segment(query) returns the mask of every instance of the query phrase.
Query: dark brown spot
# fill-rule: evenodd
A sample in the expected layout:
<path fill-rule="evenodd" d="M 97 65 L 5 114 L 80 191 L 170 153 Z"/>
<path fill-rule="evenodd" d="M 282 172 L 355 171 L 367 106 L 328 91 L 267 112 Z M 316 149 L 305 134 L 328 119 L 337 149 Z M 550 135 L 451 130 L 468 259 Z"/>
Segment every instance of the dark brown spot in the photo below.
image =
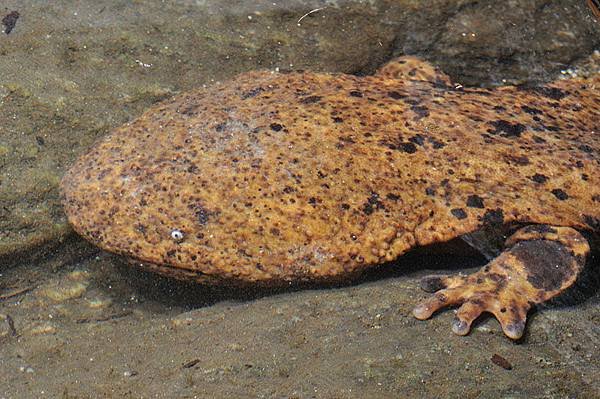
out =
<path fill-rule="evenodd" d="M 531 89 L 531 90 L 537 93 L 554 100 L 560 100 L 568 95 L 568 92 L 562 90 L 558 88 L 550 87 L 535 87 Z"/>
<path fill-rule="evenodd" d="M 396 201 L 401 197 L 397 195 L 392 193 L 388 193 L 386 196 L 386 198 L 392 200 L 392 201 Z"/>
<path fill-rule="evenodd" d="M 460 220 L 463 219 L 467 218 L 468 215 L 467 214 L 462 208 L 454 208 L 450 211 L 453 216 Z"/>
<path fill-rule="evenodd" d="M 477 208 L 484 208 L 484 202 L 482 198 L 480 196 L 476 195 L 469 195 L 467 199 L 466 204 L 468 207 Z"/>
<path fill-rule="evenodd" d="M 407 96 L 400 93 L 396 91 L 390 91 L 389 93 L 388 91 L 388 96 L 393 99 L 398 100 L 402 99 L 407 97 Z"/>
<path fill-rule="evenodd" d="M 377 193 L 373 192 L 367 200 L 363 206 L 363 211 L 366 215 L 370 215 L 371 214 L 376 210 L 385 209 L 384 205 L 381 201 L 379 196 Z"/>
<path fill-rule="evenodd" d="M 265 90 L 265 89 L 261 87 L 256 87 L 258 88 L 255 88 L 245 92 L 246 93 L 242 93 L 241 97 L 242 99 L 246 99 L 254 97 Z"/>
<path fill-rule="evenodd" d="M 574 273 L 573 266 L 575 259 L 562 243 L 554 241 L 537 240 L 522 241 L 517 243 L 510 249 L 510 253 L 521 262 L 527 273 L 527 279 L 535 288 L 550 291 L 558 290 Z"/>
<path fill-rule="evenodd" d="M 496 226 L 500 225 L 504 223 L 504 217 L 502 209 L 498 208 L 494 210 L 490 210 L 486 211 L 483 217 L 483 221 L 484 225 L 489 226 Z"/>
<path fill-rule="evenodd" d="M 424 144 L 425 138 L 420 134 L 416 134 L 418 135 L 415 135 L 410 138 L 409 137 L 409 141 L 417 145 L 421 146 Z"/>
<path fill-rule="evenodd" d="M 532 176 L 531 177 L 532 180 L 537 183 L 541 184 L 545 183 L 548 179 L 548 177 L 542 174 L 537 173 Z"/>
<path fill-rule="evenodd" d="M 200 225 L 204 225 L 209 222 L 210 217 L 211 217 L 217 213 L 213 212 L 212 212 L 200 204 L 199 203 L 196 203 L 188 205 L 188 208 L 194 212 L 196 219 Z"/>
<path fill-rule="evenodd" d="M 412 154 L 416 152 L 417 150 L 416 146 L 413 143 L 409 142 L 401 142 L 403 143 L 399 143 L 397 149 L 407 153 Z"/>
<path fill-rule="evenodd" d="M 320 96 L 307 96 L 309 97 L 302 98 L 300 101 L 300 103 L 305 104 L 313 104 L 318 102 L 323 98 Z"/>
<path fill-rule="evenodd" d="M 556 198 L 562 201 L 568 199 L 569 197 L 567 193 L 563 190 L 558 188 L 557 189 L 553 189 L 551 192 Z"/>
<path fill-rule="evenodd" d="M 282 130 L 284 126 L 278 123 L 271 123 L 270 126 L 271 130 L 278 132 Z"/>
<path fill-rule="evenodd" d="M 176 250 L 172 249 L 173 250 L 168 250 L 166 253 L 167 257 L 174 257 L 175 253 L 176 255 Z"/>
<path fill-rule="evenodd" d="M 524 166 L 529 164 L 530 162 L 528 158 L 529 157 L 519 155 L 511 154 L 507 154 L 504 156 L 508 163 L 510 163 L 514 164 L 518 166 Z"/>
<path fill-rule="evenodd" d="M 412 107 L 411 105 L 411 110 L 417 114 L 417 118 L 420 119 L 429 116 L 429 112 L 426 106 L 420 105 L 413 105 Z"/>
<path fill-rule="evenodd" d="M 535 141 L 537 144 L 541 144 L 546 143 L 546 140 L 543 138 L 539 136 L 533 136 L 534 143 Z"/>
<path fill-rule="evenodd" d="M 446 144 L 437 140 L 436 140 L 432 138 L 428 138 L 428 141 L 433 145 L 431 146 L 435 149 L 438 149 L 443 148 Z"/>
<path fill-rule="evenodd" d="M 543 113 L 542 111 L 536 108 L 531 107 L 524 105 L 520 108 L 525 112 L 532 115 L 538 115 Z"/>
<path fill-rule="evenodd" d="M 519 123 L 511 123 L 505 120 L 497 120 L 489 123 L 496 129 L 494 130 L 488 130 L 489 133 L 511 138 L 516 137 L 520 137 L 521 133 L 527 128 L 523 124 Z"/>
<path fill-rule="evenodd" d="M 354 90 L 349 92 L 350 96 L 355 97 L 359 97 L 357 98 L 363 97 L 363 93 L 357 90 Z"/>

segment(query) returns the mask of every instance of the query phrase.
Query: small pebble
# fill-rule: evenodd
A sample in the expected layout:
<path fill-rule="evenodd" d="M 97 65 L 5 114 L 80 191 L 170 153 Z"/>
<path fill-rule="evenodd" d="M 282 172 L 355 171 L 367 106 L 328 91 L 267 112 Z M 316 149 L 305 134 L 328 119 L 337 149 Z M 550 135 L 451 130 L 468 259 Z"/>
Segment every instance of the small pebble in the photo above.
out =
<path fill-rule="evenodd" d="M 512 366 L 510 362 L 506 359 L 498 354 L 494 354 L 491 358 L 491 361 L 495 364 L 501 367 L 506 370 L 512 370 Z"/>

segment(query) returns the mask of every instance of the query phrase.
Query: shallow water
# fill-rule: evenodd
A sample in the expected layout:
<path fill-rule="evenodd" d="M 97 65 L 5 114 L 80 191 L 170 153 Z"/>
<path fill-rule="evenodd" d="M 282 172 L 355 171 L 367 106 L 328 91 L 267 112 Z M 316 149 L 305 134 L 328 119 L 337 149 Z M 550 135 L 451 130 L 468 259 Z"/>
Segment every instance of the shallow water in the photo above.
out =
<path fill-rule="evenodd" d="M 598 260 L 591 262 L 590 272 L 566 301 L 544 307 L 530 316 L 526 336 L 516 343 L 505 338 L 494 318 L 482 319 L 468 337 L 457 337 L 449 331 L 453 311 L 446 311 L 423 323 L 409 315 L 414 304 L 427 295 L 418 289 L 418 278 L 433 272 L 470 272 L 485 261 L 479 257 L 409 256 L 346 285 L 297 287 L 279 291 L 214 288 L 183 284 L 130 268 L 122 260 L 97 250 L 72 234 L 58 200 L 57 184 L 66 167 L 97 138 L 140 113 L 149 106 L 176 93 L 256 68 L 321 70 L 368 74 L 394 55 L 410 52 L 434 61 L 461 83 L 479 85 L 546 81 L 562 75 L 597 72 L 600 29 L 583 1 L 534 2 L 511 13 L 492 2 L 438 1 L 421 2 L 353 1 L 234 2 L 206 1 L 68 2 L 6 1 L 1 17 L 19 11 L 12 32 L 0 35 L 0 351 L 0 398 L 66 397 L 250 397 L 283 398 L 424 397 L 513 398 L 600 397 L 600 303 Z"/>

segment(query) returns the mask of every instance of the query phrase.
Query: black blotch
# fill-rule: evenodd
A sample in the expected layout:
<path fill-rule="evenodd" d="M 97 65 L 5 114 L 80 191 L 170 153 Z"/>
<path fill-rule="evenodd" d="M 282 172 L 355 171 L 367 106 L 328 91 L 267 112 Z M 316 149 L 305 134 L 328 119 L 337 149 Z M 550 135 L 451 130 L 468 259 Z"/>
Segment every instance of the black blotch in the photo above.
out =
<path fill-rule="evenodd" d="M 285 186 L 282 191 L 286 194 L 289 194 L 295 191 L 295 189 L 293 187 L 289 186 Z"/>
<path fill-rule="evenodd" d="M 422 100 L 419 98 L 405 98 L 403 101 L 407 104 L 414 106 L 420 104 Z"/>
<path fill-rule="evenodd" d="M 314 207 L 315 206 L 316 206 L 318 201 L 317 198 L 313 197 L 310 197 L 308 201 L 308 203 Z"/>
<path fill-rule="evenodd" d="M 435 139 L 429 137 L 428 140 L 432 145 L 432 146 L 434 149 L 438 149 L 443 148 L 446 144 Z"/>
<path fill-rule="evenodd" d="M 567 193 L 563 190 L 558 188 L 556 189 L 551 190 L 551 193 L 558 199 L 562 201 L 568 199 L 569 197 Z"/>
<path fill-rule="evenodd" d="M 215 130 L 218 132 L 221 132 L 225 130 L 226 124 L 225 122 L 221 123 L 220 123 L 215 126 Z"/>
<path fill-rule="evenodd" d="M 593 152 L 593 148 L 590 146 L 586 144 L 581 144 L 579 147 L 580 150 L 587 153 L 591 153 Z"/>
<path fill-rule="evenodd" d="M 196 211 L 196 215 L 198 222 L 202 225 L 203 225 L 207 223 L 209 219 L 210 213 L 209 211 L 202 207 Z"/>
<path fill-rule="evenodd" d="M 363 206 L 363 211 L 366 215 L 370 215 L 371 214 L 376 210 L 385 209 L 385 207 L 383 203 L 382 203 L 378 194 L 374 192 L 372 192 L 370 196 L 367 200 Z"/>
<path fill-rule="evenodd" d="M 516 165 L 520 166 L 524 166 L 529 164 L 530 162 L 528 158 L 529 157 L 510 154 L 506 155 L 505 154 L 505 159 L 510 163 L 516 164 Z"/>
<path fill-rule="evenodd" d="M 523 124 L 519 123 L 511 123 L 505 120 L 497 120 L 489 123 L 496 129 L 494 130 L 488 130 L 489 133 L 494 134 L 498 134 L 504 137 L 520 137 L 521 133 L 527 128 Z"/>
<path fill-rule="evenodd" d="M 319 102 L 322 98 L 322 96 L 307 96 L 309 97 L 302 98 L 300 101 L 300 103 L 305 104 L 313 104 Z"/>
<path fill-rule="evenodd" d="M 427 187 L 425 190 L 426 195 L 430 196 L 434 196 L 436 193 L 436 189 L 433 187 Z"/>
<path fill-rule="evenodd" d="M 355 97 L 359 97 L 357 98 L 363 97 L 363 93 L 359 91 L 355 90 L 349 92 L 350 96 Z"/>
<path fill-rule="evenodd" d="M 188 116 L 192 116 L 197 114 L 197 105 L 195 104 L 193 104 L 186 107 L 181 110 L 178 110 L 179 113 Z"/>
<path fill-rule="evenodd" d="M 493 108 L 494 111 L 498 112 L 502 112 L 506 111 L 506 108 L 503 106 L 499 105 L 495 105 Z"/>
<path fill-rule="evenodd" d="M 20 16 L 19 12 L 15 11 L 11 12 L 2 18 L 2 23 L 5 27 L 4 32 L 7 35 L 11 33 L 15 26 L 17 21 L 18 20 Z"/>
<path fill-rule="evenodd" d="M 45 145 L 45 141 L 43 137 L 39 136 L 35 136 L 36 143 L 41 146 Z"/>
<path fill-rule="evenodd" d="M 531 107 L 524 105 L 520 108 L 525 112 L 532 115 L 537 115 L 542 114 L 544 113 L 540 110 L 536 108 Z"/>
<path fill-rule="evenodd" d="M 550 125 L 542 125 L 545 130 L 555 132 L 560 131 L 560 128 L 558 126 Z"/>
<path fill-rule="evenodd" d="M 245 99 L 243 100 L 253 97 L 266 90 L 265 89 L 261 87 L 258 87 L 241 94 L 241 99 Z"/>
<path fill-rule="evenodd" d="M 560 100 L 568 95 L 569 93 L 558 88 L 550 87 L 533 87 L 535 88 L 531 88 L 531 90 L 537 93 L 554 100 Z"/>
<path fill-rule="evenodd" d="M 397 195 L 392 193 L 388 193 L 386 196 L 386 198 L 393 201 L 398 201 L 396 200 L 400 199 L 400 196 Z"/>
<path fill-rule="evenodd" d="M 405 152 L 411 154 L 415 153 L 417 150 L 416 146 L 413 143 L 409 142 L 398 143 L 398 147 L 397 149 Z"/>
<path fill-rule="evenodd" d="M 389 93 L 388 91 L 388 96 L 393 99 L 398 100 L 402 99 L 407 97 L 407 96 L 396 91 L 390 91 Z"/>
<path fill-rule="evenodd" d="M 475 208 L 484 208 L 484 202 L 482 198 L 480 196 L 476 195 L 469 195 L 467 199 L 466 204 L 468 207 Z"/>
<path fill-rule="evenodd" d="M 483 221 L 484 225 L 489 226 L 496 226 L 500 225 L 504 223 L 504 217 L 502 209 L 498 208 L 494 210 L 490 210 L 486 211 L 483 217 Z"/>
<path fill-rule="evenodd" d="M 425 138 L 420 134 L 416 134 L 416 135 L 410 138 L 409 137 L 409 141 L 417 145 L 421 146 L 424 144 Z"/>
<path fill-rule="evenodd" d="M 334 123 L 342 123 L 343 121 L 344 120 L 340 117 L 333 117 L 332 119 Z"/>
<path fill-rule="evenodd" d="M 531 177 L 532 180 L 537 183 L 542 184 L 543 184 L 548 181 L 548 177 L 542 174 L 537 173 L 532 176 Z"/>
<path fill-rule="evenodd" d="M 429 116 L 429 113 L 428 108 L 422 105 L 412 105 L 411 108 L 411 110 L 417 114 L 418 119 L 423 118 Z"/>
<path fill-rule="evenodd" d="M 453 216 L 460 220 L 463 219 L 467 218 L 467 213 L 461 208 L 454 208 L 450 211 Z"/>
<path fill-rule="evenodd" d="M 343 203 L 339 206 L 344 210 L 348 210 L 350 209 L 350 205 L 346 203 Z"/>
<path fill-rule="evenodd" d="M 271 123 L 270 126 L 271 130 L 278 132 L 282 130 L 284 126 L 278 123 Z"/>
<path fill-rule="evenodd" d="M 530 240 L 519 242 L 511 248 L 510 253 L 518 259 L 523 265 L 527 272 L 527 279 L 535 288 L 547 291 L 553 291 L 559 289 L 565 281 L 573 274 L 572 265 L 575 259 L 561 242 L 542 240 Z"/>
<path fill-rule="evenodd" d="M 205 225 L 209 220 L 215 213 L 216 212 L 212 212 L 204 207 L 200 204 L 196 203 L 197 204 L 191 204 L 187 207 L 194 212 L 196 219 L 200 225 Z"/>
<path fill-rule="evenodd" d="M 175 253 L 176 255 L 176 250 L 173 249 L 168 251 L 167 250 L 166 255 L 169 257 L 174 257 Z"/>

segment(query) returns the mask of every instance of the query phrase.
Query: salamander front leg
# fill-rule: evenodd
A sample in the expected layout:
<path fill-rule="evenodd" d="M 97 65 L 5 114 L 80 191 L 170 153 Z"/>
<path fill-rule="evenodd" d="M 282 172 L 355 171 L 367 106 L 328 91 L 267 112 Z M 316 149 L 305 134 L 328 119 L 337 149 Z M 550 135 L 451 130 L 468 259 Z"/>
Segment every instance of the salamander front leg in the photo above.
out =
<path fill-rule="evenodd" d="M 557 227 L 546 225 L 532 225 L 520 229 L 507 239 L 505 245 L 506 249 L 498 256 L 477 272 L 467 276 L 428 276 L 422 279 L 421 285 L 424 290 L 436 293 L 415 307 L 412 314 L 418 319 L 428 319 L 436 311 L 447 306 L 460 305 L 452 326 L 453 332 L 459 335 L 469 334 L 472 322 L 484 312 L 492 313 L 499 321 L 505 334 L 511 339 L 519 339 L 524 332 L 528 310 L 534 305 L 544 302 L 560 294 L 573 284 L 585 264 L 590 248 L 586 239 L 577 231 L 568 227 Z"/>

